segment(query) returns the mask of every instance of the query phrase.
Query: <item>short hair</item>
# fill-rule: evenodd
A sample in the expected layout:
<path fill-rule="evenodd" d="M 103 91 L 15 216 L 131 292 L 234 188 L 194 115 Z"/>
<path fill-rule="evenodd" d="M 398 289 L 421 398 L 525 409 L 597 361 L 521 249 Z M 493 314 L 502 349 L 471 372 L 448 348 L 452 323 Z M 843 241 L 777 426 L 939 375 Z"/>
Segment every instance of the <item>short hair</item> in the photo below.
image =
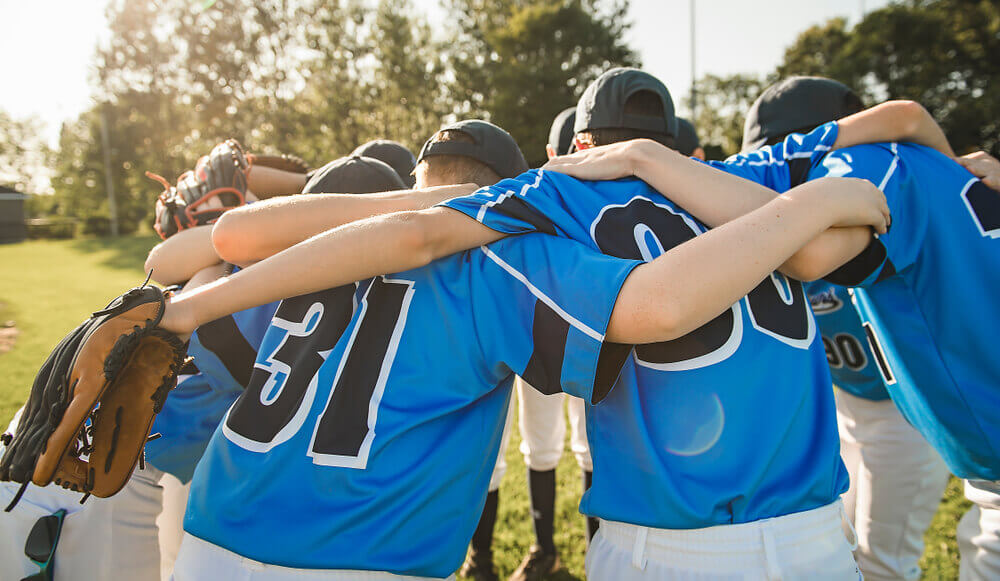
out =
<path fill-rule="evenodd" d="M 582 143 L 591 146 L 600 146 L 634 139 L 645 138 L 654 140 L 670 148 L 675 148 L 675 141 L 674 137 L 658 131 L 647 131 L 623 128 L 602 128 L 585 130 L 576 134 L 576 138 Z M 641 90 L 629 96 L 624 105 L 624 113 L 628 115 L 636 115 L 654 117 L 665 117 L 662 98 L 654 92 L 646 90 Z"/>
<path fill-rule="evenodd" d="M 434 155 L 425 157 L 418 163 L 415 169 L 416 174 L 423 172 L 437 176 L 442 181 L 455 184 L 472 182 L 480 186 L 488 186 L 496 183 L 502 179 L 494 170 L 484 163 L 470 157 L 461 155 Z M 453 142 L 476 143 L 472 137 L 463 132 L 455 130 L 441 130 L 431 138 L 432 142 Z"/>

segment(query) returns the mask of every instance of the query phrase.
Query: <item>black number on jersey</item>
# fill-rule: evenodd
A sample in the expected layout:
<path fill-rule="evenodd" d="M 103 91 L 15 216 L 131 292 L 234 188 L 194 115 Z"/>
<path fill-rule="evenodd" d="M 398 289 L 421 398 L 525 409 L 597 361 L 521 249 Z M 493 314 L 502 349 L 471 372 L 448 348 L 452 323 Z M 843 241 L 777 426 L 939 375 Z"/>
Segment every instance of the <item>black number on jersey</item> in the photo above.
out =
<path fill-rule="evenodd" d="M 411 295 L 412 281 L 374 279 L 358 306 L 354 304 L 356 285 L 349 285 L 281 301 L 271 325 L 285 330 L 286 334 L 276 349 L 255 366 L 248 389 L 236 403 L 226 419 L 223 432 L 230 441 L 250 451 L 265 452 L 296 435 L 305 423 L 319 391 L 319 370 L 346 331 L 348 343 L 339 362 L 329 390 L 324 410 L 316 421 L 308 454 L 316 464 L 364 468 L 374 434 L 375 421 L 385 382 L 397 349 Z M 361 311 L 354 326 L 349 326 L 356 308 Z"/>
<path fill-rule="evenodd" d="M 867 366 L 868 360 L 863 346 L 853 335 L 843 333 L 835 335 L 833 340 L 823 335 L 822 339 L 828 362 L 831 368 L 839 369 L 845 366 L 854 371 L 859 371 Z"/>
<path fill-rule="evenodd" d="M 963 197 L 967 206 L 981 233 L 984 237 L 996 238 L 1000 237 L 1000 192 L 991 189 L 979 180 L 973 180 L 971 184 L 963 193 Z"/>
<path fill-rule="evenodd" d="M 665 205 L 659 205 L 646 198 L 637 197 L 626 204 L 605 207 L 592 226 L 592 235 L 596 244 L 605 254 L 628 259 L 652 260 L 664 252 L 696 236 L 704 231 L 695 221 Z M 723 360 L 736 351 L 742 336 L 742 320 L 741 303 L 737 302 L 729 309 L 699 328 L 675 340 L 636 346 L 634 355 L 640 364 L 656 369 L 675 370 L 700 368 Z M 801 283 L 775 272 L 747 295 L 747 308 L 755 328 L 792 346 L 807 349 L 813 338 L 814 324 Z"/>

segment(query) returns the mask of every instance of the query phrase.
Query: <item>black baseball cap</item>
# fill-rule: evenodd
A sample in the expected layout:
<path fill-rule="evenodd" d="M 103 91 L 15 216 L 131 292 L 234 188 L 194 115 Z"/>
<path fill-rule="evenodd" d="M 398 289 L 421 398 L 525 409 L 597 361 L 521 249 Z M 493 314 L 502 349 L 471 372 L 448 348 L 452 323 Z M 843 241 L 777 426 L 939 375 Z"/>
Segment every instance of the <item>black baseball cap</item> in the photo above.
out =
<path fill-rule="evenodd" d="M 627 129 L 658 133 L 674 137 L 677 135 L 677 124 L 673 102 L 670 93 L 660 80 L 646 72 L 633 68 L 614 68 L 604 73 L 587 87 L 577 104 L 574 132 L 578 133 L 588 130 L 608 128 Z M 640 91 L 649 91 L 657 95 L 662 101 L 664 117 L 624 114 L 624 107 L 628 98 Z"/>
<path fill-rule="evenodd" d="M 411 187 L 416 183 L 412 173 L 416 163 L 416 159 L 410 150 L 400 143 L 390 140 L 379 139 L 368 142 L 357 147 L 350 155 L 354 155 L 373 158 L 384 162 L 393 168 L 405 184 Z"/>
<path fill-rule="evenodd" d="M 303 193 L 346 193 L 361 194 L 406 189 L 407 187 L 393 168 L 387 164 L 374 158 L 351 155 L 334 160 L 314 172 L 303 189 Z"/>
<path fill-rule="evenodd" d="M 821 77 L 795 76 L 778 82 L 766 88 L 752 105 L 746 116 L 741 152 L 748 152 L 776 142 L 790 133 L 807 132 L 822 124 L 863 110 L 863 104 L 859 96 L 847 86 L 832 79 Z"/>
<path fill-rule="evenodd" d="M 700 141 L 695 128 L 691 122 L 683 118 L 677 117 L 678 127 L 678 131 L 675 143 L 677 151 L 686 156 L 690 156 L 700 145 Z"/>
<path fill-rule="evenodd" d="M 454 155 L 472 158 L 488 166 L 502 178 L 512 178 L 530 169 L 516 142 L 510 134 L 494 124 L 481 120 L 464 120 L 444 127 L 424 144 L 417 158 L 417 163 L 430 156 L 443 155 Z M 433 141 L 441 131 L 457 131 L 465 134 L 473 139 L 473 143 L 457 141 Z"/>
<path fill-rule="evenodd" d="M 551 126 L 548 141 L 548 145 L 554 149 L 557 155 L 564 155 L 570 153 L 570 149 L 573 144 L 574 130 L 574 126 L 576 115 L 576 106 L 565 109 L 556 116 Z"/>

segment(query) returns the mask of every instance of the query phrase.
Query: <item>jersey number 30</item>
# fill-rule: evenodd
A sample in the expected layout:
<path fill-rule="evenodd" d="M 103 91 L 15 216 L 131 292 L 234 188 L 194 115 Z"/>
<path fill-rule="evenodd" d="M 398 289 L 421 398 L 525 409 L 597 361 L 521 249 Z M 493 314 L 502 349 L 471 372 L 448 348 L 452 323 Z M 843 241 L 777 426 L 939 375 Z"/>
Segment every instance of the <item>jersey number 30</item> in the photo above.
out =
<path fill-rule="evenodd" d="M 687 370 L 711 365 L 727 358 L 735 352 L 742 340 L 743 326 L 741 303 L 745 301 L 750 320 L 756 330 L 796 348 L 808 349 L 814 338 L 815 326 L 801 282 L 773 273 L 732 307 L 699 328 L 675 340 L 636 346 L 635 351 L 636 362 L 646 367 L 663 370 Z M 703 230 L 696 222 L 666 205 L 659 204 L 639 195 L 625 204 L 605 207 L 592 225 L 592 237 L 603 253 L 618 257 L 650 261 L 664 252 L 700 234 Z"/>
<path fill-rule="evenodd" d="M 395 355 L 412 293 L 412 281 L 376 278 L 357 306 L 359 313 L 355 318 L 355 285 L 348 285 L 282 301 L 274 317 L 269 335 L 277 328 L 284 330 L 283 336 L 266 358 L 256 364 L 247 389 L 231 410 L 223 426 L 225 437 L 240 447 L 255 452 L 266 452 L 295 436 L 310 417 L 321 384 L 333 387 L 322 391 L 327 400 L 313 427 L 308 454 L 316 464 L 364 469 L 375 433 L 374 428 L 384 386 Z M 336 366 L 323 366 L 342 337 L 346 344 Z"/>

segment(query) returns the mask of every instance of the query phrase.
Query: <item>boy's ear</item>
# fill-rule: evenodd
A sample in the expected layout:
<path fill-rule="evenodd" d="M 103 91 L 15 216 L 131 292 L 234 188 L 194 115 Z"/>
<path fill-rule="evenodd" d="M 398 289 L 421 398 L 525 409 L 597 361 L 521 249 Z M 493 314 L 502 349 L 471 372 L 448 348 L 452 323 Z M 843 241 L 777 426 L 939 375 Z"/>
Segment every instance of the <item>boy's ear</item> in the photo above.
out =
<path fill-rule="evenodd" d="M 706 153 L 702 147 L 698 147 L 692 152 L 691 157 L 696 158 L 705 162 L 706 158 Z"/>
<path fill-rule="evenodd" d="M 575 146 L 578 151 L 587 149 L 591 147 L 589 144 L 582 142 L 576 137 L 574 137 L 574 142 Z"/>
<path fill-rule="evenodd" d="M 547 158 L 551 160 L 552 159 L 558 155 L 556 151 L 552 146 L 547 144 L 546 147 Z"/>

